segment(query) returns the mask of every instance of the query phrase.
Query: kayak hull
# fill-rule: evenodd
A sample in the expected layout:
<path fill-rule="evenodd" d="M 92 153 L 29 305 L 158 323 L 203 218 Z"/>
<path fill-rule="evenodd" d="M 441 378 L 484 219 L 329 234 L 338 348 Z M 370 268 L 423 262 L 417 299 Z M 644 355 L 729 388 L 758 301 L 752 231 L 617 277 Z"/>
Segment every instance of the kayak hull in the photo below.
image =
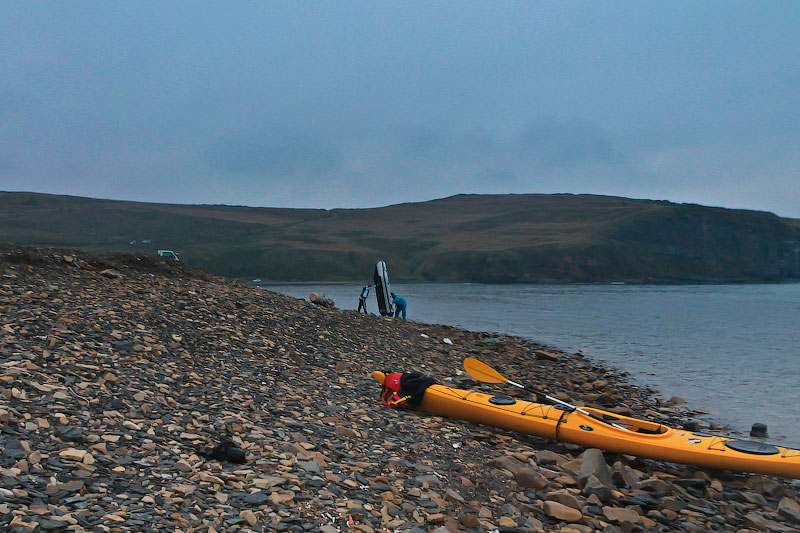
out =
<path fill-rule="evenodd" d="M 388 273 L 386 264 L 382 259 L 376 262 L 373 278 L 375 286 L 375 291 L 379 312 L 383 316 L 391 316 L 393 312 L 391 301 L 391 292 L 388 277 Z"/>
<path fill-rule="evenodd" d="M 435 414 L 564 442 L 652 459 L 692 465 L 708 468 L 757 473 L 790 478 L 800 478 L 800 450 L 741 440 L 730 437 L 711 435 L 673 428 L 653 422 L 623 416 L 594 408 L 582 407 L 588 414 L 559 407 L 432 384 L 426 391 L 419 409 Z M 373 375 L 378 382 L 383 383 L 383 373 L 376 371 Z M 492 402 L 514 402 L 506 405 L 499 405 Z"/>

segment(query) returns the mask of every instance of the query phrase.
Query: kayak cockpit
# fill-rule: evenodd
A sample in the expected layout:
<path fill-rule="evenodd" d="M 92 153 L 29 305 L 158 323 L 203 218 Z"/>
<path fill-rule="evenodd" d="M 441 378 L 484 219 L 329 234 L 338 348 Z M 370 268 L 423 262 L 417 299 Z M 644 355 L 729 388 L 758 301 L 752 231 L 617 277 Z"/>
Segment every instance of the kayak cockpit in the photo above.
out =
<path fill-rule="evenodd" d="M 667 433 L 669 430 L 668 426 L 654 422 L 613 415 L 607 412 L 586 407 L 581 408 L 590 413 L 590 416 L 594 419 L 609 425 L 615 425 L 620 426 L 629 431 L 640 434 L 659 435 Z"/>

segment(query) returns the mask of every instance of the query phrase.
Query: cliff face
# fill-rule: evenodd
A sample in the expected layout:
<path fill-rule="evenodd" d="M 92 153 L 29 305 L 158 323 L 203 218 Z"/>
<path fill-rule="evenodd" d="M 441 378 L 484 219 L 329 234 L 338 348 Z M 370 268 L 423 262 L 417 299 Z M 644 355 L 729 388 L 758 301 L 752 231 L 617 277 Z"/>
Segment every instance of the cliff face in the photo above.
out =
<path fill-rule="evenodd" d="M 165 248 L 177 250 L 185 261 L 221 275 L 281 280 L 364 280 L 377 258 L 388 261 L 393 279 L 439 281 L 506 282 L 580 282 L 603 281 L 655 282 L 731 282 L 800 280 L 800 221 L 781 218 L 771 213 L 716 208 L 657 201 L 586 195 L 461 195 L 429 202 L 395 205 L 382 208 L 321 210 L 151 204 L 23 193 L 0 193 L 0 242 L 80 247 L 95 251 L 153 252 Z"/>
<path fill-rule="evenodd" d="M 615 240 L 661 263 L 661 271 L 669 278 L 682 279 L 694 277 L 698 279 L 709 278 L 715 280 L 778 280 L 800 277 L 800 240 L 796 229 L 774 214 L 717 209 L 688 205 L 673 206 L 661 213 L 638 219 L 635 223 L 620 227 L 611 235 Z"/>
<path fill-rule="evenodd" d="M 780 281 L 800 278 L 800 237 L 796 228 L 773 214 L 708 208 L 699 206 L 671 206 L 639 214 L 619 224 L 607 225 L 587 241 L 576 243 L 563 242 L 494 252 L 458 252 L 438 257 L 425 263 L 420 273 L 424 278 L 433 279 L 441 272 L 451 275 L 458 272 L 471 276 L 470 281 L 494 282 L 545 281 L 571 282 L 618 281 L 643 282 L 725 282 Z"/>

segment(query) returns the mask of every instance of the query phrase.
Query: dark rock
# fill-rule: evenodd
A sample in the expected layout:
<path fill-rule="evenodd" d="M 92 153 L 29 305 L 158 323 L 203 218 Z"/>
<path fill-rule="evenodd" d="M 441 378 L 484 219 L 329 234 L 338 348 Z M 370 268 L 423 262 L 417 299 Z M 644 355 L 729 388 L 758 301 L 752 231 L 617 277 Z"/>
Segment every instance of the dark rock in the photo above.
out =
<path fill-rule="evenodd" d="M 319 464 L 315 461 L 311 460 L 312 461 L 298 461 L 297 466 L 304 470 L 308 472 L 319 473 L 321 469 Z"/>
<path fill-rule="evenodd" d="M 258 506 L 266 504 L 269 500 L 268 494 L 261 491 L 248 494 L 241 500 L 250 505 L 254 506 Z"/>
<path fill-rule="evenodd" d="M 687 421 L 682 424 L 682 428 L 688 431 L 690 431 L 695 432 L 700 430 L 700 427 L 698 421 L 694 420 L 690 420 L 688 421 Z"/>
<path fill-rule="evenodd" d="M 69 425 L 69 426 L 60 427 L 55 430 L 55 434 L 59 439 L 70 442 L 77 442 L 79 443 L 87 441 L 81 429 L 77 427 Z"/>
<path fill-rule="evenodd" d="M 602 483 L 607 486 L 611 485 L 612 481 L 609 468 L 606 462 L 602 451 L 595 448 L 589 448 L 582 455 L 582 460 L 580 470 L 580 476 L 584 477 L 593 476 L 597 478 Z"/>
<path fill-rule="evenodd" d="M 706 507 L 704 507 L 690 504 L 686 506 L 686 508 L 693 511 L 698 512 L 711 516 L 716 514 L 718 512 Z"/>
<path fill-rule="evenodd" d="M 778 513 L 783 517 L 796 524 L 800 524 L 800 504 L 796 501 L 790 498 L 785 497 L 780 500 L 777 509 Z"/>
<path fill-rule="evenodd" d="M 515 480 L 520 487 L 531 488 L 537 490 L 542 490 L 548 486 L 548 481 L 547 477 L 533 469 L 527 467 L 523 467 L 515 474 Z"/>
<path fill-rule="evenodd" d="M 39 526 L 44 530 L 49 531 L 55 531 L 67 528 L 71 524 L 68 522 L 63 520 L 51 519 L 38 519 Z"/>
<path fill-rule="evenodd" d="M 707 483 L 704 479 L 692 478 L 686 478 L 684 479 L 679 479 L 673 480 L 673 484 L 681 487 L 687 489 L 691 488 L 698 490 L 703 490 L 707 487 Z"/>
<path fill-rule="evenodd" d="M 520 470 L 526 466 L 524 463 L 513 457 L 509 456 L 502 456 L 489 460 L 488 465 L 492 467 L 501 468 L 509 471 L 516 475 Z"/>
<path fill-rule="evenodd" d="M 7 437 L 4 441 L 2 451 L 4 457 L 15 460 L 21 459 L 26 457 L 27 453 L 20 442 L 20 441 L 15 438 L 11 437 Z"/>
<path fill-rule="evenodd" d="M 602 502 L 606 503 L 613 500 L 613 494 L 611 488 L 602 482 L 594 475 L 589 475 L 582 489 L 582 494 L 585 496 L 596 495 Z"/>
<path fill-rule="evenodd" d="M 646 496 L 630 496 L 624 501 L 628 505 L 638 505 L 645 509 L 653 509 L 657 508 L 662 501 L 654 497 Z"/>
<path fill-rule="evenodd" d="M 246 462 L 246 452 L 230 441 L 223 441 L 212 449 L 207 452 L 207 457 L 221 461 L 225 461 L 237 464 L 241 464 Z"/>

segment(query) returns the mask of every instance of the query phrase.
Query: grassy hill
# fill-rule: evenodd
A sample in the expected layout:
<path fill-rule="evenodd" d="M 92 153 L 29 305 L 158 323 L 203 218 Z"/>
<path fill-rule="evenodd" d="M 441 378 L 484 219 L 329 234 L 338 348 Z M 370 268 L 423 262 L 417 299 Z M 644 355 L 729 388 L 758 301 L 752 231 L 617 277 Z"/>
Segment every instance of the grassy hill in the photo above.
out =
<path fill-rule="evenodd" d="M 0 192 L 0 242 L 82 248 L 92 251 L 129 251 L 154 253 L 162 248 L 177 250 L 184 261 L 220 275 L 275 280 L 369 280 L 375 259 L 386 259 L 393 280 L 502 282 L 575 281 L 628 281 L 653 282 L 706 281 L 771 281 L 800 279 L 800 221 L 761 212 L 592 195 L 460 195 L 428 202 L 401 204 L 372 209 L 293 209 L 139 203 L 41 194 Z"/>

